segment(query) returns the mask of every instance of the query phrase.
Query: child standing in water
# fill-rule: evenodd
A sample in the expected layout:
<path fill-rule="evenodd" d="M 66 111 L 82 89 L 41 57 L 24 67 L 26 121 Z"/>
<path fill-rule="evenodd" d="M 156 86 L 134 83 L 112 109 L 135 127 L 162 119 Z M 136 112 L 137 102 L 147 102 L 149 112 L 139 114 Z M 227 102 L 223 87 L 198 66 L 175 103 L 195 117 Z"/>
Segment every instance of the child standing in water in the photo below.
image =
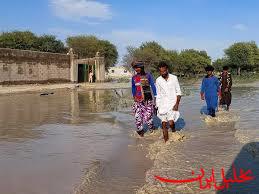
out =
<path fill-rule="evenodd" d="M 203 100 L 205 99 L 206 101 L 208 113 L 208 114 L 213 117 L 217 116 L 215 114 L 218 104 L 218 97 L 220 90 L 220 83 L 217 77 L 213 75 L 214 68 L 210 65 L 204 68 L 207 73 L 207 75 L 203 78 L 201 88 L 201 93 L 200 91 L 201 97 L 202 101 Z"/>
<path fill-rule="evenodd" d="M 89 83 L 93 83 L 93 74 L 92 70 L 90 70 L 89 75 Z"/>
<path fill-rule="evenodd" d="M 135 116 L 135 120 L 137 128 L 137 132 L 140 136 L 144 137 L 144 132 L 143 125 L 146 123 L 148 126 L 150 131 L 153 131 L 153 123 L 154 103 L 154 99 L 157 94 L 156 89 L 152 75 L 150 73 L 146 73 L 144 69 L 144 63 L 142 62 L 134 62 L 133 61 L 132 66 L 136 73 L 137 74 L 132 77 L 132 94 L 134 99 L 134 103 L 132 108 L 134 112 Z"/>

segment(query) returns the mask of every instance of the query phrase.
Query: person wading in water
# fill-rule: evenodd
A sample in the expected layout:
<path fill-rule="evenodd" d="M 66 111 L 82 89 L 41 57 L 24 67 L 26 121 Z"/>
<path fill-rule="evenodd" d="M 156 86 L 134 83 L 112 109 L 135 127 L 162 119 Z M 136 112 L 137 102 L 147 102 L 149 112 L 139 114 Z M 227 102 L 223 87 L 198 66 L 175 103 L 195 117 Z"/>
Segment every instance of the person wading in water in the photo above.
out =
<path fill-rule="evenodd" d="M 222 108 L 225 104 L 227 106 L 226 109 L 228 112 L 231 103 L 232 95 L 231 93 L 232 81 L 231 73 L 228 72 L 229 69 L 228 66 L 224 66 L 223 68 L 223 72 L 221 72 L 219 79 L 221 86 L 221 95 L 220 104 Z"/>
<path fill-rule="evenodd" d="M 150 131 L 152 132 L 154 127 L 153 124 L 154 102 L 155 98 L 157 94 L 156 89 L 152 75 L 150 73 L 146 73 L 144 69 L 144 62 L 139 61 L 137 62 L 132 62 L 132 66 L 136 73 L 137 74 L 132 77 L 132 94 L 134 99 L 134 103 L 132 107 L 135 117 L 135 121 L 137 129 L 137 133 L 142 137 L 144 136 L 144 129 L 143 127 L 145 123 L 148 125 Z"/>
<path fill-rule="evenodd" d="M 217 77 L 213 75 L 214 67 L 210 65 L 209 64 L 206 68 L 205 66 L 205 72 L 206 70 L 207 74 L 203 79 L 202 82 L 200 96 L 201 94 L 201 99 L 203 100 L 205 99 L 206 101 L 208 113 L 209 116 L 215 117 L 216 115 L 215 113 L 218 106 L 218 96 L 220 92 L 220 85 L 219 81 Z"/>
<path fill-rule="evenodd" d="M 161 119 L 162 123 L 163 136 L 165 141 L 165 142 L 169 139 L 168 134 L 167 122 L 169 121 L 169 124 L 172 131 L 175 132 L 175 123 L 178 119 L 180 115 L 180 114 L 178 110 L 181 97 L 181 92 L 180 87 L 177 76 L 168 73 L 168 65 L 164 62 L 160 62 L 159 64 L 159 68 L 160 76 L 156 79 L 157 95 L 156 101 L 156 105 L 158 108 L 158 112 L 157 116 Z"/>

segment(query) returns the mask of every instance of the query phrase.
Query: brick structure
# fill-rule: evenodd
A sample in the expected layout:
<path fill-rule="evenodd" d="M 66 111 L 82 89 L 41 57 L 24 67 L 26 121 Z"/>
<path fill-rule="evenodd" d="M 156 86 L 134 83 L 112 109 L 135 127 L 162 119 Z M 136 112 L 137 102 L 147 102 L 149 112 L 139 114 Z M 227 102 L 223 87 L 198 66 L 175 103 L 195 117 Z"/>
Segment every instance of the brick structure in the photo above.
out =
<path fill-rule="evenodd" d="M 76 59 L 71 48 L 69 54 L 63 54 L 42 52 L 25 50 L 10 49 L 4 48 L 0 48 L 0 84 L 13 84 L 36 83 L 61 82 L 71 82 L 78 83 L 78 64 L 87 62 L 95 65 L 96 77 L 96 81 L 104 81 L 105 68 L 104 67 L 104 61 L 103 57 L 97 56 L 93 58 L 81 59 Z"/>

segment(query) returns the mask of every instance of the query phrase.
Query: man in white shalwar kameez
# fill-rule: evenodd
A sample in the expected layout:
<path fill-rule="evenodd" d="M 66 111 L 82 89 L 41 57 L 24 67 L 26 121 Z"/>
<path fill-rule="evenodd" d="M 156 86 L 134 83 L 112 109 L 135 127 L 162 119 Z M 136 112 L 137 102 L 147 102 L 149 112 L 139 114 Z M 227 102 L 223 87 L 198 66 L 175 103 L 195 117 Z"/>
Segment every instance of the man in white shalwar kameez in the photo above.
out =
<path fill-rule="evenodd" d="M 164 62 L 160 62 L 159 64 L 159 68 L 160 76 L 156 79 L 157 95 L 156 102 L 156 106 L 158 110 L 157 116 L 161 119 L 162 123 L 163 136 L 165 141 L 165 142 L 169 139 L 168 134 L 167 122 L 169 122 L 169 125 L 172 131 L 175 132 L 175 123 L 178 119 L 180 115 L 179 110 L 178 112 L 181 95 L 181 91 L 177 76 L 168 73 L 168 65 Z"/>

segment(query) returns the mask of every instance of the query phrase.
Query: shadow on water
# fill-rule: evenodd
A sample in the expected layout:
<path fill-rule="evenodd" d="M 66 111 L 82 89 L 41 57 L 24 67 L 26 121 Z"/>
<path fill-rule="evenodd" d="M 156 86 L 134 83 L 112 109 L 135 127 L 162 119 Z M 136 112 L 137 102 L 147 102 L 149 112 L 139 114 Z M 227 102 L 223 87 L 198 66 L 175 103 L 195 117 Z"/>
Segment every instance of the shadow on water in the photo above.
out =
<path fill-rule="evenodd" d="M 180 117 L 175 124 L 175 128 L 177 132 L 178 131 L 182 130 L 185 126 L 186 124 L 184 119 Z M 154 126 L 156 129 L 161 128 L 162 128 L 162 124 L 160 119 L 156 116 L 154 116 L 153 119 Z"/>
<path fill-rule="evenodd" d="M 227 171 L 226 178 L 227 180 L 234 179 L 233 167 L 236 169 L 237 177 L 241 178 L 240 175 L 240 170 L 243 169 L 245 173 L 249 171 L 247 170 L 251 170 L 252 174 L 248 173 L 247 176 L 251 176 L 255 178 L 252 180 L 241 183 L 230 183 L 229 187 L 230 188 L 218 191 L 217 190 L 217 194 L 229 194 L 233 193 L 238 194 L 258 194 L 259 192 L 259 142 L 252 142 L 243 146 L 241 150 L 233 162 L 231 166 L 233 166 Z M 224 182 L 220 183 L 224 185 Z"/>
<path fill-rule="evenodd" d="M 208 115 L 208 113 L 207 106 L 203 106 L 200 110 L 200 114 L 203 114 Z"/>
<path fill-rule="evenodd" d="M 11 96 L 6 95 L 0 96 L 0 141 L 23 141 L 33 139 L 40 139 L 44 137 L 44 131 L 36 130 L 39 126 L 46 124 L 76 124 L 97 123 L 108 121 L 113 122 L 114 118 L 104 118 L 105 112 L 119 111 L 123 111 L 129 107 L 130 107 L 132 101 L 129 94 L 130 91 L 121 89 L 116 92 L 122 94 L 118 97 L 112 90 L 104 90 L 81 92 L 76 91 L 58 90 L 51 95 L 40 95 L 39 93 L 19 94 L 14 94 Z M 51 94 L 49 91 L 42 94 Z"/>

